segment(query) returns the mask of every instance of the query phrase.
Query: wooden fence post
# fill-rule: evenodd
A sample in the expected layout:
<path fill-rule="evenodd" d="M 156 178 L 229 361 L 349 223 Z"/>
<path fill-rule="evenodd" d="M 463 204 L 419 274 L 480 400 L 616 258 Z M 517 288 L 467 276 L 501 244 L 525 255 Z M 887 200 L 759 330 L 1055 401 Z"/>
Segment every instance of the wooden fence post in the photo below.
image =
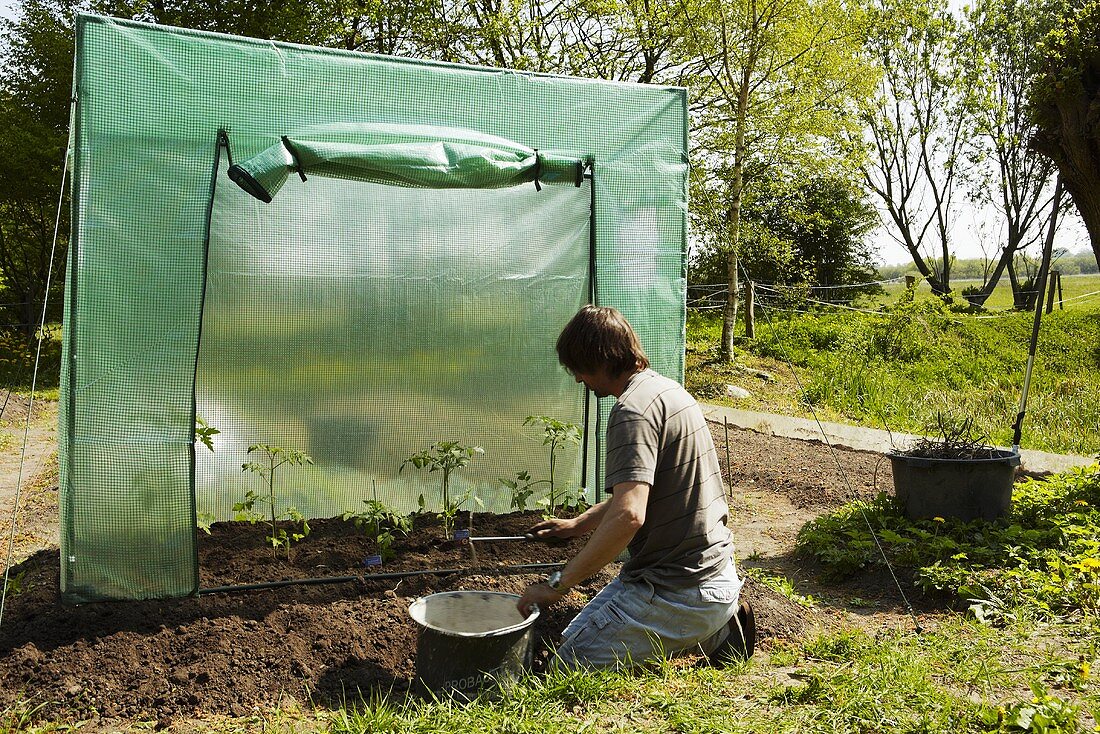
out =
<path fill-rule="evenodd" d="M 1046 310 L 1047 315 L 1053 311 L 1053 304 L 1056 290 L 1058 290 L 1060 285 L 1060 272 L 1056 270 L 1050 272 L 1050 279 L 1048 287 Z M 1059 298 L 1059 304 L 1061 307 L 1061 301 Z"/>
<path fill-rule="evenodd" d="M 754 313 L 755 293 L 755 287 L 753 281 L 748 281 L 746 285 L 746 295 L 745 318 L 746 336 L 749 338 L 755 338 L 755 317 Z"/>

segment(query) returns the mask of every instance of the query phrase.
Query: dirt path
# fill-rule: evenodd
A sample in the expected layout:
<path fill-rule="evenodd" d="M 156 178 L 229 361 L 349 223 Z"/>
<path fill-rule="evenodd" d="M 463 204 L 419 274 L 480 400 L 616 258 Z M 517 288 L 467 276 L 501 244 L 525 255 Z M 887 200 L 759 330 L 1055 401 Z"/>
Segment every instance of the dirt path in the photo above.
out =
<path fill-rule="evenodd" d="M 39 550 L 56 546 L 58 542 L 57 485 L 56 459 L 57 451 L 57 401 L 35 400 L 31 421 L 27 421 L 28 401 L 12 394 L 0 415 L 0 541 L 0 573 L 5 567 L 9 539 L 13 540 L 13 562 L 17 563 Z M 17 494 L 19 506 L 15 513 Z"/>

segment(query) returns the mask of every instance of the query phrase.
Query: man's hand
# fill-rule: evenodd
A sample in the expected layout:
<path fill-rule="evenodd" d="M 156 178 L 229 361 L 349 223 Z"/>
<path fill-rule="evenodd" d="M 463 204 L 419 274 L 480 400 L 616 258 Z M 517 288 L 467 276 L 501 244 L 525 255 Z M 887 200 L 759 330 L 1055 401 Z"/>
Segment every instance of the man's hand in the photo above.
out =
<path fill-rule="evenodd" d="M 530 527 L 526 532 L 537 539 L 560 538 L 572 538 L 584 533 L 577 527 L 577 523 L 575 519 L 564 519 L 552 518 L 538 523 Z"/>
<path fill-rule="evenodd" d="M 577 537 L 593 531 L 599 524 L 609 504 L 607 499 L 587 509 L 587 510 L 576 517 L 568 519 L 551 518 L 538 523 L 529 528 L 527 533 L 540 540 L 555 538 L 565 539 Z"/>
<path fill-rule="evenodd" d="M 540 608 L 544 608 L 555 603 L 564 597 L 563 593 L 553 589 L 544 582 L 529 585 L 517 604 L 517 608 L 525 619 L 531 613 L 533 605 L 538 604 Z"/>

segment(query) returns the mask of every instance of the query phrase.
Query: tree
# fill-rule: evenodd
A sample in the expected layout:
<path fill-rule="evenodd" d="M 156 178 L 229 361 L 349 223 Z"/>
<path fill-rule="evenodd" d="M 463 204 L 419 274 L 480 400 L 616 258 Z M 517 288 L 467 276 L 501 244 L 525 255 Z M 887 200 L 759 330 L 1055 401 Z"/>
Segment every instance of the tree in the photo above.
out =
<path fill-rule="evenodd" d="M 1060 171 L 1065 187 L 1075 203 L 1088 231 L 1094 256 L 1100 266 L 1100 114 L 1096 114 L 1100 106 L 1100 0 L 1058 5 L 1056 23 L 1040 45 L 1040 68 L 1030 88 L 1031 110 L 1038 129 L 1032 141 L 1034 148 L 1052 159 Z"/>
<path fill-rule="evenodd" d="M 742 206 L 746 189 L 769 172 L 787 166 L 802 165 L 809 170 L 828 159 L 839 162 L 833 143 L 848 126 L 848 101 L 861 94 L 868 80 L 858 53 L 864 20 L 858 8 L 840 0 L 700 0 L 685 12 L 688 31 L 687 79 L 694 89 L 693 125 L 696 136 L 696 189 L 707 193 L 696 214 L 699 223 L 720 233 L 721 248 L 726 259 L 728 291 L 724 310 L 721 359 L 732 360 L 734 327 L 737 319 L 738 261 L 741 246 Z M 717 188 L 722 200 L 714 203 L 709 194 Z"/>
<path fill-rule="evenodd" d="M 1052 161 L 1028 146 L 1036 128 L 1027 110 L 1027 87 L 1036 70 L 1036 45 L 1043 35 L 1043 14 L 1037 3 L 1026 0 L 980 0 L 969 15 L 969 34 L 974 63 L 979 71 L 970 87 L 970 103 L 981 142 L 975 158 L 974 170 L 984 175 L 975 190 L 978 202 L 990 204 L 1003 217 L 1005 238 L 996 264 L 981 288 L 965 297 L 973 304 L 981 306 L 993 292 L 1003 271 L 1007 268 L 1017 302 L 1022 284 L 1013 264 L 1017 254 L 1042 237 L 1052 191 L 1054 167 Z M 992 174 L 989 167 L 981 164 L 992 161 Z"/>
<path fill-rule="evenodd" d="M 569 50 L 563 72 L 578 76 L 644 83 L 667 82 L 676 83 L 678 74 L 676 62 L 678 52 L 684 41 L 684 1 L 679 0 L 576 0 L 571 10 L 560 15 L 568 25 L 567 39 Z"/>
<path fill-rule="evenodd" d="M 45 298 L 51 306 L 50 316 L 56 316 L 62 309 L 63 267 L 68 239 L 68 207 L 58 208 L 67 137 L 71 88 L 73 8 L 62 0 L 26 0 L 20 19 L 3 22 L 2 44 L 3 70 L 0 74 L 0 274 L 3 278 L 0 290 L 5 326 L 30 337 L 37 330 Z M 58 234 L 57 249 L 53 250 L 55 226 Z M 45 292 L 48 278 L 52 292 Z"/>
<path fill-rule="evenodd" d="M 799 261 L 806 270 L 811 285 L 823 287 L 866 284 L 874 279 L 875 252 L 866 237 L 877 221 L 877 212 L 865 199 L 862 189 L 849 180 L 827 175 L 814 178 L 800 187 L 786 206 L 773 213 L 772 230 L 782 233 L 792 241 Z M 847 293 L 859 292 L 857 288 Z"/>
<path fill-rule="evenodd" d="M 333 0 L 324 6 L 331 21 L 318 29 L 318 38 L 312 43 L 349 50 L 388 55 L 418 56 L 451 61 L 458 60 L 457 37 L 460 31 L 444 4 L 433 0 Z"/>
<path fill-rule="evenodd" d="M 812 291 L 815 286 L 833 286 L 866 283 L 875 278 L 874 250 L 864 237 L 877 221 L 877 212 L 866 200 L 862 188 L 853 181 L 824 174 L 805 181 L 775 176 L 762 180 L 747 193 L 743 209 L 741 265 L 751 279 L 787 285 L 805 285 Z M 709 241 L 694 254 L 689 278 L 693 284 L 724 283 L 725 263 L 721 249 Z"/>
<path fill-rule="evenodd" d="M 91 5 L 97 12 L 146 22 L 297 43 L 316 43 L 331 31 L 334 21 L 328 7 L 312 0 L 219 0 L 213 3 L 206 0 L 95 0 Z"/>
<path fill-rule="evenodd" d="M 892 236 L 907 249 L 919 272 L 928 280 L 935 293 L 950 293 L 951 252 L 949 238 L 957 203 L 955 196 L 970 117 L 963 101 L 969 70 L 959 51 L 957 25 L 944 0 L 880 0 L 876 5 L 867 46 L 881 74 L 877 92 L 862 112 L 872 151 L 863 170 L 866 183 L 881 201 L 893 225 Z"/>

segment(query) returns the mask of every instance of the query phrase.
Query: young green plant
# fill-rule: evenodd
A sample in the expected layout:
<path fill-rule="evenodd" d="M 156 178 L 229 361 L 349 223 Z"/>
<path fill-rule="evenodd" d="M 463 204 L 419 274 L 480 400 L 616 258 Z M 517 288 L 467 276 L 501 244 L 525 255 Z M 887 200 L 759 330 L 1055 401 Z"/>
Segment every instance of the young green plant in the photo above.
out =
<path fill-rule="evenodd" d="M 248 449 L 249 454 L 261 454 L 261 462 L 247 462 L 242 464 L 242 471 L 258 474 L 266 484 L 267 496 L 257 493 L 251 489 L 247 491 L 244 500 L 235 504 L 232 509 L 238 513 L 237 517 L 254 523 L 263 517 L 255 512 L 255 506 L 264 504 L 268 505 L 271 534 L 267 539 L 273 548 L 273 557 L 277 557 L 277 552 L 280 547 L 285 547 L 288 561 L 290 560 L 292 543 L 301 540 L 309 534 L 310 530 L 307 520 L 295 507 L 288 507 L 281 513 L 277 513 L 276 505 L 275 474 L 277 469 L 287 465 L 313 464 L 313 458 L 302 451 L 264 444 L 253 444 Z M 287 520 L 293 523 L 300 523 L 300 529 L 296 532 L 288 533 L 277 525 L 280 520 Z"/>
<path fill-rule="evenodd" d="M 412 517 L 400 514 L 375 498 L 363 500 L 366 508 L 358 513 L 348 512 L 344 513 L 343 518 L 351 521 L 371 539 L 377 546 L 382 561 L 391 560 L 395 554 L 392 548 L 398 534 L 407 535 L 412 529 Z"/>
<path fill-rule="evenodd" d="M 214 452 L 213 437 L 221 432 L 209 424 L 206 420 L 196 414 L 195 419 L 195 438 L 203 444 L 209 451 Z M 198 528 L 208 535 L 211 535 L 211 527 L 216 519 L 214 513 L 207 511 L 201 511 L 196 513 L 196 524 Z"/>
<path fill-rule="evenodd" d="M 463 504 L 472 498 L 480 504 L 480 500 L 468 490 L 460 496 L 452 499 L 450 488 L 450 476 L 455 470 L 465 467 L 476 456 L 485 453 L 481 446 L 468 446 L 455 441 L 442 441 L 434 444 L 427 449 L 412 455 L 403 461 L 399 468 L 399 474 L 406 466 L 411 465 L 418 469 L 428 468 L 429 473 L 438 471 L 442 473 L 441 491 L 442 507 L 440 515 L 442 521 L 444 540 L 452 539 L 455 519 Z"/>
<path fill-rule="evenodd" d="M 512 496 L 511 506 L 515 509 L 522 511 L 526 509 L 527 501 L 540 485 L 548 485 L 548 496 L 541 502 L 547 506 L 547 513 L 552 516 L 562 507 L 578 507 L 584 503 L 583 493 L 562 488 L 560 492 L 556 479 L 556 462 L 558 452 L 566 446 L 579 444 L 581 437 L 581 430 L 577 424 L 569 423 L 548 416 L 532 415 L 525 419 L 523 426 L 541 426 L 543 430 L 543 445 L 549 447 L 549 479 L 533 480 L 529 472 L 525 470 L 517 473 L 514 479 L 500 479 L 502 483 L 511 490 Z"/>
<path fill-rule="evenodd" d="M 214 451 L 213 440 L 213 436 L 221 432 L 212 426 L 202 417 L 195 416 L 195 437 L 212 452 Z"/>

